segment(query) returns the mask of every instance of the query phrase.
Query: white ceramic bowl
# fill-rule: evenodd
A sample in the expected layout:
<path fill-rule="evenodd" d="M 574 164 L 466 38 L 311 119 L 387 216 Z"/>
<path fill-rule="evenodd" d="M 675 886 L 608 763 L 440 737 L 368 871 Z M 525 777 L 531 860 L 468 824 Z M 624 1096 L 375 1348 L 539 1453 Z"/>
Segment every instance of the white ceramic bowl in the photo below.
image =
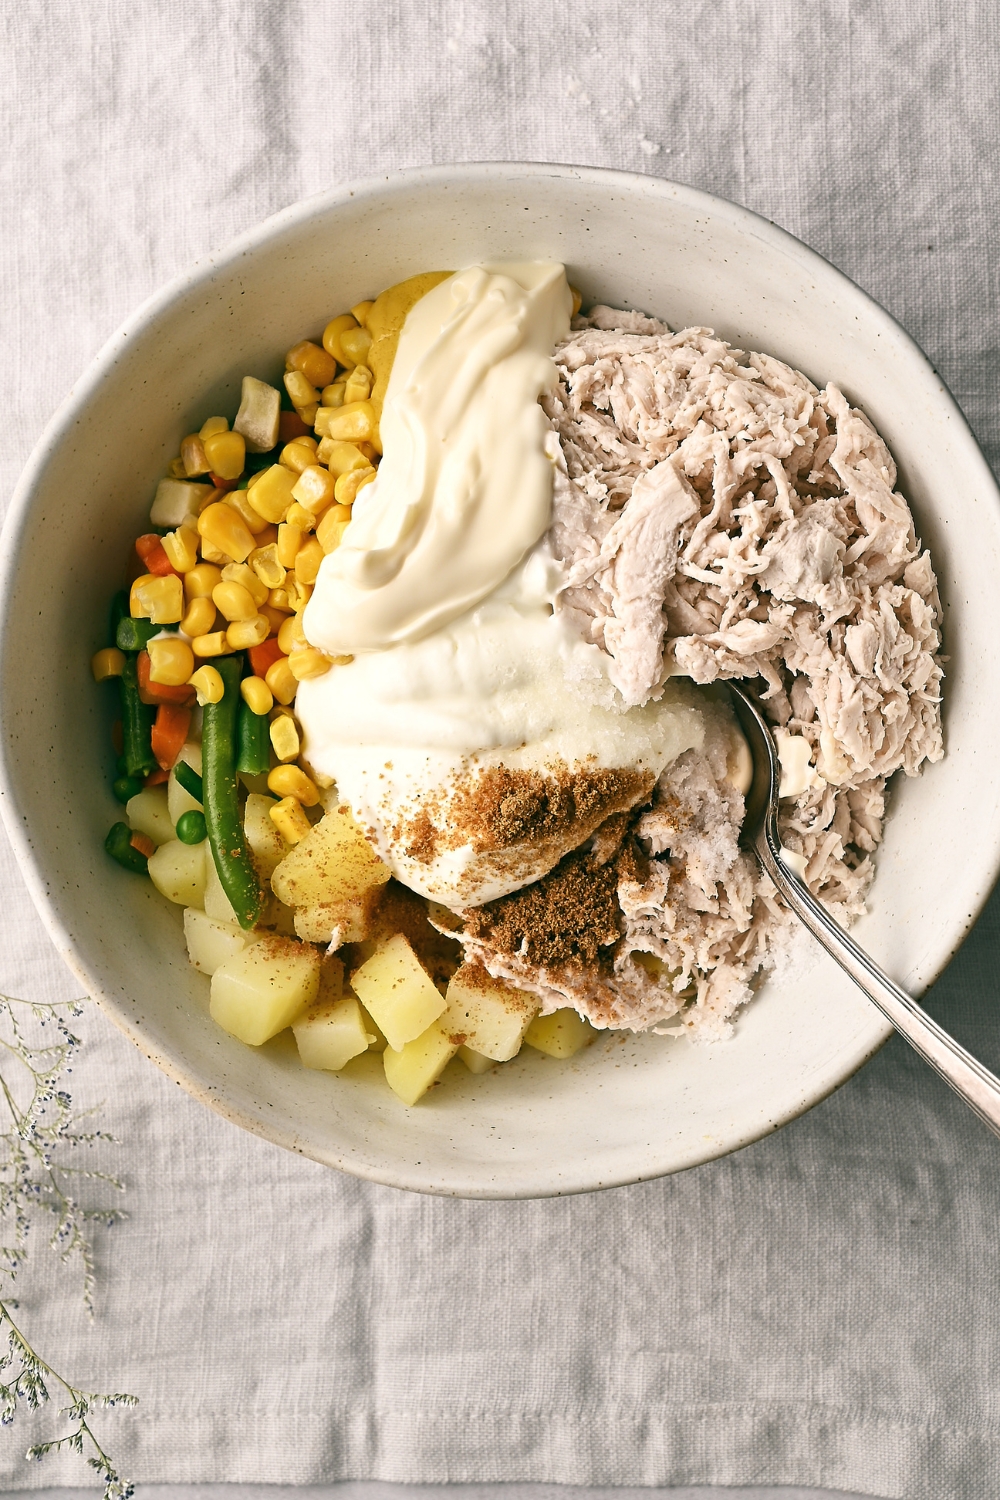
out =
<path fill-rule="evenodd" d="M 152 298 L 108 343 L 43 435 L 12 503 L 2 543 L 2 805 L 5 822 L 43 923 L 79 980 L 141 1049 L 201 1101 L 270 1140 L 362 1177 L 422 1191 L 489 1197 L 539 1196 L 631 1182 L 695 1165 L 761 1137 L 827 1095 L 881 1045 L 889 1028 L 819 951 L 794 982 L 768 984 L 739 1021 L 733 1041 L 705 1048 L 665 1038 L 606 1036 L 567 1065 L 527 1052 L 497 1073 L 476 1079 L 460 1070 L 412 1111 L 370 1077 L 332 1077 L 302 1070 L 286 1037 L 254 1051 L 229 1038 L 208 1019 L 208 981 L 187 966 L 179 910 L 105 857 L 101 842 L 119 811 L 109 792 L 109 693 L 92 685 L 88 657 L 103 642 L 107 607 L 132 539 L 146 526 L 152 490 L 183 435 L 213 412 L 234 410 L 243 373 L 277 379 L 287 347 L 341 309 L 417 271 L 501 258 L 552 257 L 564 261 L 586 300 L 645 309 L 677 326 L 708 325 L 743 348 L 771 351 L 822 384 L 831 377 L 871 416 L 893 451 L 923 539 L 932 549 L 946 606 L 947 759 L 895 789 L 869 915 L 855 933 L 892 975 L 918 993 L 937 975 L 969 929 L 996 876 L 1000 844 L 1000 780 L 995 773 L 1000 657 L 993 645 L 1000 556 L 1000 506 L 993 478 L 955 403 L 920 351 L 886 313 L 815 253 L 756 215 L 694 190 L 648 177 L 561 166 L 496 164 L 416 171 L 312 199 L 277 215 Z"/>

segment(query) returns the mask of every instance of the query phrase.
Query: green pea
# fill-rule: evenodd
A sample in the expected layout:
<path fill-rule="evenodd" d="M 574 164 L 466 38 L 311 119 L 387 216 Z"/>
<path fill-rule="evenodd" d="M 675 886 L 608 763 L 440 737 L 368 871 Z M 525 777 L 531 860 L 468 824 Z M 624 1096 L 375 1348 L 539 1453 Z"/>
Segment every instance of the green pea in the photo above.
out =
<path fill-rule="evenodd" d="M 187 845 L 195 845 L 204 841 L 207 836 L 206 820 L 202 812 L 193 809 L 187 811 L 180 816 L 175 826 L 175 831 L 179 840 Z"/>
<path fill-rule="evenodd" d="M 143 782 L 137 778 L 126 775 L 120 775 L 113 783 L 112 789 L 116 798 L 120 803 L 125 804 L 143 789 Z"/>

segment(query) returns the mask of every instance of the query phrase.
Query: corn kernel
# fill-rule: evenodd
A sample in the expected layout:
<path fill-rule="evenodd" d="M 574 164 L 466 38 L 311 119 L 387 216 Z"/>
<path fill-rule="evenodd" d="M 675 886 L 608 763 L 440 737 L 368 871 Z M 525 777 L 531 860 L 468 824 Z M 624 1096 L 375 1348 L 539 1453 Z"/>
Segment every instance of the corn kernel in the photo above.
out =
<path fill-rule="evenodd" d="M 263 679 L 256 676 L 252 676 L 242 679 L 240 686 L 241 696 L 251 711 L 259 716 L 269 713 L 273 705 L 273 695 Z"/>
<path fill-rule="evenodd" d="M 293 497 L 302 507 L 316 515 L 333 501 L 336 478 L 325 468 L 317 464 L 312 464 L 302 472 L 292 490 Z"/>
<path fill-rule="evenodd" d="M 316 453 L 317 443 L 314 438 L 303 437 L 294 440 L 285 445 L 280 454 L 279 462 L 296 474 L 300 474 L 316 461 Z"/>
<path fill-rule="evenodd" d="M 208 438 L 216 434 L 227 432 L 229 428 L 228 420 L 221 416 L 214 416 L 207 419 L 200 430 L 199 435 L 203 443 Z"/>
<path fill-rule="evenodd" d="M 309 382 L 316 386 L 321 387 L 333 380 L 336 372 L 335 356 L 331 356 L 324 348 L 311 341 L 302 341 L 291 349 L 286 357 L 286 366 L 303 374 Z"/>
<path fill-rule="evenodd" d="M 300 613 L 306 606 L 312 593 L 312 586 L 301 581 L 294 575 L 286 580 L 286 589 L 291 610 L 296 613 Z"/>
<path fill-rule="evenodd" d="M 286 618 L 278 631 L 277 642 L 280 649 L 286 657 L 293 651 L 306 648 L 309 644 L 304 635 L 300 618 L 297 614 Z"/>
<path fill-rule="evenodd" d="M 278 560 L 282 566 L 287 569 L 293 567 L 302 539 L 303 533 L 299 528 L 291 524 L 286 523 L 279 526 L 279 531 L 276 551 Z"/>
<path fill-rule="evenodd" d="M 357 321 L 350 313 L 334 317 L 327 325 L 322 336 L 323 347 L 329 355 L 342 364 L 356 362 L 346 360 L 341 350 L 340 337 L 347 331 L 358 327 Z"/>
<path fill-rule="evenodd" d="M 290 652 L 288 659 L 288 664 L 297 681 L 307 680 L 321 676 L 328 672 L 333 664 L 331 659 L 316 648 L 310 647 Z"/>
<path fill-rule="evenodd" d="M 337 381 L 325 387 L 321 393 L 321 406 L 325 408 L 338 408 L 344 404 L 346 381 Z"/>
<path fill-rule="evenodd" d="M 228 480 L 236 479 L 242 474 L 245 464 L 245 440 L 242 434 L 234 432 L 218 432 L 204 439 L 204 449 L 211 473 Z"/>
<path fill-rule="evenodd" d="M 135 579 L 131 585 L 130 592 L 130 615 L 134 618 L 144 617 L 144 612 L 139 597 L 139 591 L 141 587 L 154 579 L 158 575 L 144 574 Z"/>
<path fill-rule="evenodd" d="M 210 703 L 217 703 L 221 701 L 224 695 L 224 682 L 217 669 L 209 665 L 205 665 L 198 668 L 189 679 L 189 684 L 195 687 L 199 705 L 204 706 Z"/>
<path fill-rule="evenodd" d="M 347 329 L 341 334 L 339 342 L 342 353 L 341 363 L 351 366 L 355 366 L 366 363 L 373 339 L 366 329 L 359 328 Z"/>
<path fill-rule="evenodd" d="M 205 597 L 210 598 L 213 590 L 222 580 L 221 569 L 217 566 L 205 563 L 200 563 L 184 575 L 184 590 L 189 599 Z"/>
<path fill-rule="evenodd" d="M 259 578 L 254 570 L 245 563 L 231 563 L 222 569 L 222 582 L 234 582 L 243 586 L 250 594 L 254 602 L 258 607 L 267 601 L 268 594 L 268 588 Z"/>
<path fill-rule="evenodd" d="M 299 767 L 292 765 L 282 765 L 272 769 L 268 775 L 267 787 L 280 797 L 291 796 L 304 806 L 309 807 L 317 805 L 320 799 L 318 791 L 314 783 Z"/>
<path fill-rule="evenodd" d="M 310 537 L 308 541 L 303 541 L 296 555 L 294 569 L 296 578 L 300 583 L 309 585 L 314 584 L 325 554 L 323 547 L 316 537 Z"/>
<path fill-rule="evenodd" d="M 317 520 L 316 514 L 306 509 L 297 502 L 293 502 L 286 515 L 286 524 L 292 525 L 304 533 L 312 532 L 315 528 Z"/>
<path fill-rule="evenodd" d="M 254 538 L 235 509 L 227 504 L 219 502 L 209 505 L 198 518 L 198 530 L 203 539 L 231 560 L 244 561 L 255 546 Z"/>
<path fill-rule="evenodd" d="M 262 533 L 266 531 L 269 523 L 259 514 L 249 502 L 248 493 L 245 489 L 236 489 L 227 494 L 224 502 L 237 512 L 247 529 L 256 540 L 256 544 L 260 545 L 259 538 Z"/>
<path fill-rule="evenodd" d="M 359 364 L 350 372 L 344 387 L 344 404 L 351 403 L 361 400 L 367 400 L 370 396 L 374 380 L 372 371 L 365 365 Z"/>
<path fill-rule="evenodd" d="M 269 810 L 269 814 L 280 834 L 286 842 L 293 845 L 302 840 L 311 829 L 311 825 L 302 807 L 294 798 L 289 796 L 274 804 Z"/>
<path fill-rule="evenodd" d="M 124 653 L 114 647 L 109 647 L 98 651 L 92 658 L 91 665 L 92 672 L 95 682 L 100 682 L 111 678 L 120 677 L 124 669 L 125 661 Z"/>
<path fill-rule="evenodd" d="M 269 603 L 264 603 L 260 608 L 260 613 L 269 621 L 269 636 L 275 636 L 287 617 L 287 613 L 274 607 Z"/>
<path fill-rule="evenodd" d="M 256 484 L 247 491 L 249 502 L 266 521 L 277 524 L 281 522 L 292 500 L 292 490 L 296 482 L 296 475 L 278 463 L 264 470 Z"/>
<path fill-rule="evenodd" d="M 302 421 L 308 426 L 314 426 L 317 413 L 319 409 L 319 402 L 317 401 L 308 405 L 296 408 L 297 413 Z"/>
<path fill-rule="evenodd" d="M 335 488 L 335 499 L 340 506 L 351 506 L 356 498 L 358 492 L 375 479 L 377 471 L 374 467 L 358 470 L 353 470 L 346 474 L 341 475 L 336 481 Z"/>
<path fill-rule="evenodd" d="M 267 639 L 270 632 L 270 622 L 267 617 L 261 614 L 256 614 L 252 618 L 235 622 L 229 625 L 226 632 L 227 641 L 234 650 L 244 650 L 261 644 Z"/>
<path fill-rule="evenodd" d="M 247 477 L 247 490 L 251 490 L 261 477 L 263 470 L 256 470 Z"/>
<path fill-rule="evenodd" d="M 211 598 L 202 596 L 192 599 L 180 623 L 182 632 L 190 638 L 206 635 L 213 631 L 216 619 L 216 608 Z"/>
<path fill-rule="evenodd" d="M 297 690 L 298 684 L 287 663 L 287 658 L 283 657 L 272 664 L 265 674 L 265 683 L 272 693 L 275 700 L 280 704 L 287 706 L 293 701 Z"/>
<path fill-rule="evenodd" d="M 369 465 L 376 465 L 381 455 L 379 448 L 375 447 L 371 442 L 360 441 L 355 444 L 359 451 L 365 459 Z"/>
<path fill-rule="evenodd" d="M 184 611 L 184 593 L 181 580 L 175 573 L 167 576 L 146 576 L 136 580 L 132 588 L 132 596 L 139 608 L 131 610 L 133 616 L 145 617 L 157 624 L 179 623 Z"/>
<path fill-rule="evenodd" d="M 190 434 L 182 440 L 180 454 L 184 467 L 185 475 L 188 479 L 209 472 L 209 465 L 202 441 L 198 434 Z"/>
<path fill-rule="evenodd" d="M 319 402 L 319 392 L 300 371 L 291 370 L 286 372 L 283 378 L 286 389 L 293 405 L 298 409 L 306 408 Z"/>
<path fill-rule="evenodd" d="M 172 567 L 179 573 L 186 574 L 198 564 L 199 535 L 193 528 L 182 526 L 162 537 L 162 546 Z"/>
<path fill-rule="evenodd" d="M 201 547 L 201 552 L 203 560 L 219 567 L 223 566 L 230 560 L 229 555 L 210 543 L 207 539 L 202 538 Z"/>
<path fill-rule="evenodd" d="M 178 457 L 171 461 L 167 468 L 167 477 L 182 480 L 187 478 L 187 472 L 182 459 Z"/>
<path fill-rule="evenodd" d="M 347 404 L 336 410 L 323 407 L 318 411 L 315 421 L 316 432 L 322 437 L 329 437 L 342 441 L 350 442 L 359 440 L 370 441 L 377 438 L 378 430 L 375 410 L 369 400 Z"/>
<path fill-rule="evenodd" d="M 329 508 L 318 525 L 316 535 L 325 555 L 335 551 L 340 545 L 350 519 L 350 510 L 346 507 L 336 505 Z"/>
<path fill-rule="evenodd" d="M 298 729 L 293 718 L 287 714 L 281 714 L 272 720 L 269 731 L 271 743 L 279 762 L 290 762 L 295 760 L 299 754 L 301 745 Z"/>
<path fill-rule="evenodd" d="M 263 547 L 259 547 L 250 555 L 249 564 L 251 569 L 268 591 L 279 588 L 285 579 L 287 569 L 279 562 L 276 543 Z"/>
<path fill-rule="evenodd" d="M 278 611 L 291 612 L 292 606 L 289 601 L 289 597 L 287 587 L 277 586 L 270 591 L 268 598 L 268 605 L 272 608 Z"/>
<path fill-rule="evenodd" d="M 335 478 L 339 478 L 343 474 L 358 469 L 370 467 L 370 460 L 363 455 L 358 445 L 325 437 L 319 445 L 317 456 Z"/>
<path fill-rule="evenodd" d="M 234 648 L 228 643 L 226 631 L 220 630 L 194 637 L 191 642 L 191 646 L 196 657 L 203 658 L 231 654 Z"/>
<path fill-rule="evenodd" d="M 579 313 L 582 302 L 582 293 L 576 288 L 570 285 L 570 290 L 572 298 L 572 305 L 571 316 L 575 316 Z"/>
<path fill-rule="evenodd" d="M 147 646 L 150 662 L 149 680 L 160 685 L 179 686 L 187 683 L 194 669 L 194 654 L 188 642 L 175 638 L 149 641 Z"/>
<path fill-rule="evenodd" d="M 219 611 L 228 622 L 252 619 L 257 613 L 256 602 L 248 589 L 238 582 L 223 581 L 213 590 L 212 598 Z"/>
<path fill-rule="evenodd" d="M 374 303 L 372 300 L 363 300 L 351 308 L 351 313 L 361 327 L 366 327 L 368 315 Z"/>

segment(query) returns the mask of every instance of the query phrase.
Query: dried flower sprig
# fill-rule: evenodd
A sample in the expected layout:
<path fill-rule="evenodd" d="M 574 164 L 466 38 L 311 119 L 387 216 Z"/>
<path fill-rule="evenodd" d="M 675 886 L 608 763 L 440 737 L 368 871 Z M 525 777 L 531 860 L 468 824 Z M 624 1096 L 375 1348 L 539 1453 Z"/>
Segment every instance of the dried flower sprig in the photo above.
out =
<path fill-rule="evenodd" d="M 118 1209 L 82 1205 L 76 1194 L 84 1183 L 98 1183 L 120 1191 L 123 1185 L 108 1173 L 88 1169 L 67 1160 L 67 1153 L 115 1139 L 105 1131 L 80 1127 L 94 1112 L 73 1113 L 71 1094 L 62 1086 L 80 1042 L 68 1024 L 83 1012 L 79 1002 L 40 1004 L 0 995 L 0 1096 L 6 1113 L 0 1135 L 0 1275 L 12 1284 L 27 1259 L 29 1234 L 37 1219 L 48 1216 L 48 1245 L 66 1263 L 76 1259 L 81 1267 L 83 1302 L 93 1316 L 94 1268 L 89 1232 L 93 1224 L 113 1225 L 125 1216 Z M 88 1419 L 93 1409 L 135 1404 L 135 1397 L 123 1394 L 100 1395 L 83 1391 L 61 1376 L 37 1354 L 10 1314 L 17 1305 L 9 1296 L 0 1302 L 0 1327 L 7 1329 L 6 1353 L 0 1353 L 0 1424 L 9 1426 L 22 1406 L 33 1412 L 50 1399 L 50 1386 L 59 1386 L 70 1403 L 61 1410 L 74 1426 L 63 1436 L 34 1445 L 25 1456 L 38 1459 L 63 1447 L 82 1455 L 104 1480 L 104 1500 L 128 1500 L 133 1486 L 122 1479 L 94 1434 Z"/>

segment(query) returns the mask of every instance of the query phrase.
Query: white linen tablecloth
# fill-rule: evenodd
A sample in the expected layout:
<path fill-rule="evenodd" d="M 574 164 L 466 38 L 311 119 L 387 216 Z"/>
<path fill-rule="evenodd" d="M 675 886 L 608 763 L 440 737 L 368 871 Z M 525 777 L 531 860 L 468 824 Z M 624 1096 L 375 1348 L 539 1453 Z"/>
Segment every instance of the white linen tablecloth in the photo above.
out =
<path fill-rule="evenodd" d="M 342 1177 L 244 1134 L 186 1098 L 91 1008 L 79 1025 L 87 1044 L 71 1081 L 79 1104 L 97 1103 L 122 1144 L 101 1154 L 127 1181 L 128 1223 L 96 1237 L 100 1289 L 94 1326 L 38 1239 L 20 1309 L 42 1352 L 90 1388 L 135 1391 L 141 1407 L 100 1420 L 120 1464 L 145 1484 L 325 1485 L 336 1481 L 607 1486 L 800 1485 L 919 1500 L 984 1500 L 1000 1492 L 1000 1147 L 898 1041 L 806 1118 L 739 1154 L 668 1180 L 562 1201 L 490 1203 L 426 1199 Z M 543 159 L 605 165 L 668 176 L 728 196 L 770 217 L 829 257 L 895 314 L 931 355 L 994 461 L 1000 460 L 997 312 L 1000 133 L 996 88 L 1000 11 L 976 0 L 636 0 L 410 0 L 268 4 L 265 0 L 34 0 L 6 7 L 0 282 L 6 327 L 0 457 L 5 498 L 50 412 L 122 317 L 187 263 L 298 197 L 358 177 L 452 159 Z M 1000 1066 L 1000 1017 L 995 1004 L 1000 907 L 995 900 L 928 1003 L 991 1067 Z M 69 997 L 76 987 L 49 948 L 5 844 L 0 855 L 0 982 L 9 993 Z M 0 1478 L 6 1489 L 87 1482 L 72 1455 L 24 1465 L 30 1426 L 19 1422 L 2 1439 Z M 338 1494 L 395 1495 L 385 1484 Z"/>

